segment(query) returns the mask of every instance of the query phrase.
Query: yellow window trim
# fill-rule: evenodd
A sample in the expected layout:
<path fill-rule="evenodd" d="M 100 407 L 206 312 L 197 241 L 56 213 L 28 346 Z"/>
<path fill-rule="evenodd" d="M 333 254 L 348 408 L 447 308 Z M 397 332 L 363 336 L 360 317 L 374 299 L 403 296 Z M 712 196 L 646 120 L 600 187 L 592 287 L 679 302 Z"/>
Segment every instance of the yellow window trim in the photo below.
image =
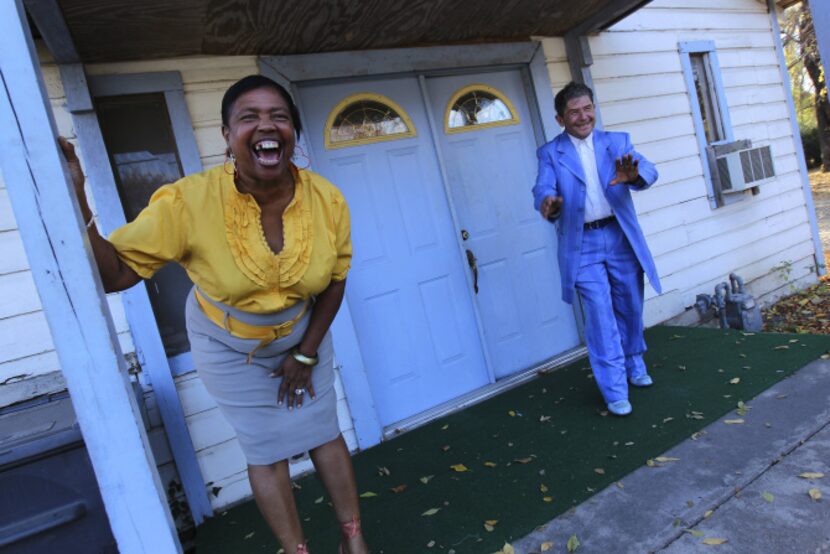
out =
<path fill-rule="evenodd" d="M 401 106 L 386 96 L 373 93 L 364 92 L 351 95 L 342 100 L 331 110 L 324 127 L 324 141 L 326 149 L 334 149 L 375 143 L 413 137 L 418 136 L 415 127 L 410 117 Z M 361 101 L 373 101 L 386 105 L 391 108 L 400 116 L 407 128 L 407 132 L 380 136 L 331 142 L 331 130 L 338 115 L 348 106 Z"/>
<path fill-rule="evenodd" d="M 482 84 L 472 84 L 457 91 L 451 98 L 447 105 L 444 115 L 444 128 L 446 134 L 453 134 L 478 130 L 488 128 L 520 124 L 520 118 L 512 102 L 502 93 L 497 88 Z M 449 119 L 453 106 L 457 103 L 458 99 L 472 91 L 483 91 L 492 94 L 504 103 L 507 107 L 511 115 L 510 119 L 494 122 L 485 123 L 452 128 L 449 127 Z"/>

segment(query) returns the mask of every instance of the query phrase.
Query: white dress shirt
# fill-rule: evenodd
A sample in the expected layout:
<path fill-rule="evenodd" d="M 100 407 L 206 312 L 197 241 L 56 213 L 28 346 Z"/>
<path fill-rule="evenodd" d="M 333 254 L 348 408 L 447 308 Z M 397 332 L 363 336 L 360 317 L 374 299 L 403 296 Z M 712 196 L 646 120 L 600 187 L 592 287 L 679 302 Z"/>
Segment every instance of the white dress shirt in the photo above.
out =
<path fill-rule="evenodd" d="M 587 182 L 586 191 L 585 216 L 583 220 L 587 223 L 606 218 L 613 215 L 613 211 L 604 194 L 604 188 L 600 182 L 594 149 L 593 132 L 584 139 L 577 138 L 572 135 L 568 135 L 578 153 Z"/>

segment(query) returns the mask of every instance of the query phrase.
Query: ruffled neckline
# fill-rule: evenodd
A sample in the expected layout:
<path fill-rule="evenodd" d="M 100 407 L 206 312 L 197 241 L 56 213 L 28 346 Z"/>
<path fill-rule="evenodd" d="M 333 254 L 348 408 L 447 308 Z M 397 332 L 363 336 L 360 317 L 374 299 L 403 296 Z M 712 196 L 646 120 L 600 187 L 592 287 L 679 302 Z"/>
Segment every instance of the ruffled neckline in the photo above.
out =
<path fill-rule="evenodd" d="M 311 188 L 304 173 L 292 166 L 295 182 L 294 197 L 283 212 L 283 248 L 277 255 L 272 251 L 266 240 L 261 222 L 261 210 L 252 195 L 238 191 L 231 175 L 223 175 L 225 232 L 236 265 L 243 274 L 258 286 L 272 290 L 284 289 L 293 286 L 302 278 L 310 264 L 313 233 L 310 192 Z"/>

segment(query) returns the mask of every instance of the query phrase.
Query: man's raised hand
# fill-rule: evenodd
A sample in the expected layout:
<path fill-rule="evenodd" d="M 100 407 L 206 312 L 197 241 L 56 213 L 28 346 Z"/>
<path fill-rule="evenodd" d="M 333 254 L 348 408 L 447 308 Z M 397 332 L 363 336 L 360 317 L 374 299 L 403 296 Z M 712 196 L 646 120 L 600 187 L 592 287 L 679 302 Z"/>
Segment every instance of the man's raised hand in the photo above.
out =
<path fill-rule="evenodd" d="M 639 176 L 639 172 L 638 168 L 639 160 L 633 158 L 633 154 L 627 154 L 615 160 L 616 177 L 608 184 L 615 185 L 622 183 L 631 183 L 637 180 Z"/>

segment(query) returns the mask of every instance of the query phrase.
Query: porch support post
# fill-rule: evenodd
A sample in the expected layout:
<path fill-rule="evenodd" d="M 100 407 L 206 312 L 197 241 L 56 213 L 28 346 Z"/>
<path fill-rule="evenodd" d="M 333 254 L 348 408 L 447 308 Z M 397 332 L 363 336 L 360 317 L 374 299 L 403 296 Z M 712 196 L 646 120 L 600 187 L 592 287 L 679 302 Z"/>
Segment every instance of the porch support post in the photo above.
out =
<path fill-rule="evenodd" d="M 20 0 L 0 2 L 0 114 L 0 157 L 4 178 L 32 271 L 101 492 L 110 524 L 121 553 L 170 553 L 182 551 L 128 379 L 125 362 L 119 346 L 73 188 L 56 141 L 56 128 L 41 76 L 25 12 Z"/>
<path fill-rule="evenodd" d="M 825 76 L 825 82 L 830 81 L 828 69 L 830 66 L 830 6 L 826 5 L 826 0 L 810 0 L 809 5 L 813 22 L 814 30 Z"/>
<path fill-rule="evenodd" d="M 800 133 L 792 91 L 791 83 L 779 27 L 776 0 L 767 0 L 770 22 L 775 46 L 774 47 L 779 64 L 779 72 L 787 106 L 799 172 L 801 179 L 804 198 L 811 230 L 811 235 L 814 246 L 814 255 L 816 267 L 816 271 L 819 276 L 825 275 L 827 271 L 822 242 L 820 237 L 817 219 L 802 142 L 800 138 Z M 814 25 L 818 23 L 814 19 Z"/>
<path fill-rule="evenodd" d="M 564 36 L 565 47 L 573 81 L 584 84 L 593 90 L 594 94 L 595 114 L 595 122 L 597 128 L 602 129 L 602 122 L 598 96 L 592 78 L 590 67 L 593 63 L 593 61 L 587 36 L 571 33 L 569 33 Z"/>

